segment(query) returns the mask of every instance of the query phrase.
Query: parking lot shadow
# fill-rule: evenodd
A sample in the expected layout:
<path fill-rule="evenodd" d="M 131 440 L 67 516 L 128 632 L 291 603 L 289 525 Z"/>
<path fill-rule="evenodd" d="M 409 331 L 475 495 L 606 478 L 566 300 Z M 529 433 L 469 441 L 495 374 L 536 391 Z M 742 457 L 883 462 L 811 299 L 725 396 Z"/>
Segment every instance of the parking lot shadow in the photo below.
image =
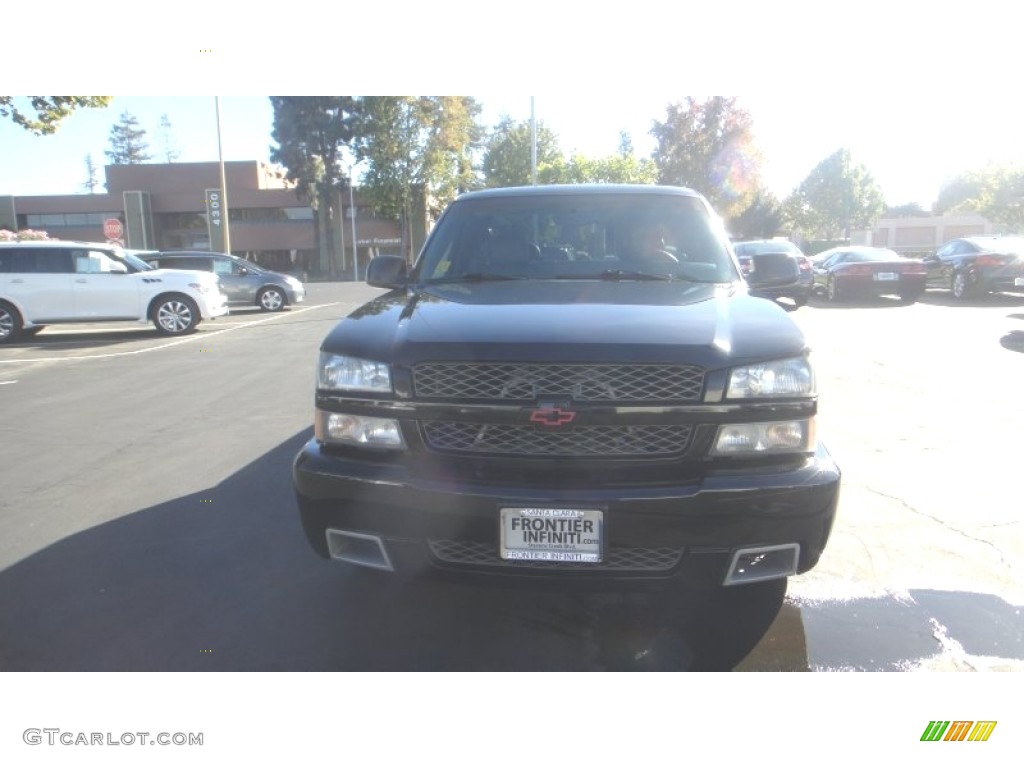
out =
<path fill-rule="evenodd" d="M 892 296 L 870 297 L 856 297 L 844 298 L 837 301 L 831 301 L 822 295 L 817 295 L 810 300 L 810 305 L 824 309 L 843 310 L 871 308 L 876 309 L 894 309 L 911 306 L 908 302 L 904 302 L 898 297 Z"/>
<path fill-rule="evenodd" d="M 1024 330 L 1014 330 L 1005 334 L 1000 340 L 1001 345 L 1005 348 L 1011 351 L 1024 353 Z"/>
<path fill-rule="evenodd" d="M 919 297 L 918 301 L 929 305 L 968 308 L 973 307 L 1017 307 L 1024 306 L 1024 294 L 991 293 L 984 296 L 961 299 L 954 298 L 951 292 L 942 290 L 928 290 Z"/>
<path fill-rule="evenodd" d="M 309 432 L 295 435 L 213 487 L 164 502 L 60 539 L 0 572 L 0 671 L 285 670 L 647 670 L 730 669 L 756 645 L 781 607 L 785 582 L 726 590 L 726 597 L 698 598 L 673 592 L 584 594 L 530 589 L 502 589 L 431 582 L 405 583 L 316 558 L 302 533 L 290 481 L 290 465 Z"/>
<path fill-rule="evenodd" d="M 807 654 L 813 668 L 828 671 L 965 671 L 1024 668 L 1024 610 L 995 595 L 951 590 L 912 589 L 900 594 L 844 600 L 800 601 L 798 605 L 809 641 Z"/>

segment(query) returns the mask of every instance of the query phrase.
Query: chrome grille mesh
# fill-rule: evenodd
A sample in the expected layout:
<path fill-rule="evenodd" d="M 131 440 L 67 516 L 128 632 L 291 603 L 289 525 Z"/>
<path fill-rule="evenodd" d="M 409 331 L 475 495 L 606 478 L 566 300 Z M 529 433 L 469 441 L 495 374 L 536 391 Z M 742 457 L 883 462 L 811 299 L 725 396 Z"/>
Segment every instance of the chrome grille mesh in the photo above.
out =
<path fill-rule="evenodd" d="M 413 368 L 414 392 L 420 398 L 495 401 L 533 401 L 538 397 L 558 395 L 571 397 L 574 402 L 674 402 L 699 400 L 703 388 L 704 370 L 696 366 L 673 365 L 488 363 L 420 363 Z"/>
<path fill-rule="evenodd" d="M 451 422 L 425 422 L 422 426 L 426 443 L 432 450 L 474 454 L 585 457 L 606 456 L 616 457 L 670 455 L 684 452 L 688 446 L 692 430 L 692 425 L 600 425 L 571 428 L 550 428 L 531 425 L 506 425 Z"/>
<path fill-rule="evenodd" d="M 680 550 L 668 548 L 610 548 L 604 555 L 604 561 L 600 563 L 568 563 L 541 561 L 505 561 L 498 555 L 496 545 L 472 541 L 432 540 L 428 542 L 432 555 L 439 561 L 453 564 L 553 570 L 643 571 L 648 572 L 662 572 L 672 570 L 683 556 Z"/>

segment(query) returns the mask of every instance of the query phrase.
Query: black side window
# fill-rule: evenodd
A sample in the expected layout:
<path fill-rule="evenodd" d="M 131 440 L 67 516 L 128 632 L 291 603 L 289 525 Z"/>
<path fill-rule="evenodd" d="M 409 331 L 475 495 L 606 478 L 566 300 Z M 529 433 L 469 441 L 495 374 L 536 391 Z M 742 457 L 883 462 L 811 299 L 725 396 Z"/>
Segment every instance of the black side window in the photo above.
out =
<path fill-rule="evenodd" d="M 15 254 L 18 252 L 14 249 L 10 249 L 0 248 L 0 274 L 14 272 Z"/>
<path fill-rule="evenodd" d="M 36 271 L 40 273 L 71 273 L 75 271 L 71 253 L 69 249 L 39 249 L 36 253 Z"/>
<path fill-rule="evenodd" d="M 7 272 L 37 274 L 70 273 L 74 271 L 71 253 L 67 248 L 23 248 L 21 249 L 3 249 L 0 256 L 4 260 L 0 265 L 0 272 Z"/>

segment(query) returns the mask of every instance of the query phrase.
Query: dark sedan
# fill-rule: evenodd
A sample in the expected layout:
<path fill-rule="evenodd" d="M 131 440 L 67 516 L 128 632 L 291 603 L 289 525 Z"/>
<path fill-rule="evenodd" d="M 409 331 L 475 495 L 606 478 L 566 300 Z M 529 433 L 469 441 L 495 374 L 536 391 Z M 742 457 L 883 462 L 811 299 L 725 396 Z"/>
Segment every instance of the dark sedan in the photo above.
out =
<path fill-rule="evenodd" d="M 980 296 L 993 291 L 1024 291 L 1024 237 L 988 236 L 975 236 L 955 239 L 946 243 L 935 254 L 924 259 L 928 287 L 950 290 L 954 298 L 960 300 Z"/>
<path fill-rule="evenodd" d="M 921 261 L 905 257 L 889 249 L 865 246 L 841 246 L 822 253 L 815 258 L 814 277 L 814 291 L 823 293 L 831 302 L 856 297 L 897 295 L 905 302 L 914 302 L 925 290 L 925 267 Z"/>

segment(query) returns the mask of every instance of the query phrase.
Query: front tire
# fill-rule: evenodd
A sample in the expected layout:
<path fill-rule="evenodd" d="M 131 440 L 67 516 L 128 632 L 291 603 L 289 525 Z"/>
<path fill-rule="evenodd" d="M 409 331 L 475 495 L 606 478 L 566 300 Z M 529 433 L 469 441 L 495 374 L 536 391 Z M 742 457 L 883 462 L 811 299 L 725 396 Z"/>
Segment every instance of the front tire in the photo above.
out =
<path fill-rule="evenodd" d="M 282 311 L 286 305 L 286 298 L 282 290 L 276 287 L 271 286 L 261 290 L 258 295 L 257 302 L 261 310 L 270 312 L 277 311 Z"/>
<path fill-rule="evenodd" d="M 971 292 L 968 286 L 967 277 L 966 273 L 962 271 L 958 271 L 953 274 L 951 285 L 951 291 L 955 300 L 963 300 L 969 298 Z"/>
<path fill-rule="evenodd" d="M 828 300 L 831 302 L 838 302 L 840 299 L 840 295 L 836 281 L 834 276 L 830 275 L 828 279 L 826 291 Z"/>
<path fill-rule="evenodd" d="M 4 302 L 0 302 L 0 344 L 14 341 L 19 335 L 23 325 L 22 320 L 17 310 L 11 305 Z"/>
<path fill-rule="evenodd" d="M 155 303 L 152 312 L 152 320 L 158 332 L 164 335 L 177 336 L 194 332 L 200 321 L 200 315 L 196 305 L 188 296 L 178 295 L 171 295 L 160 299 Z"/>

